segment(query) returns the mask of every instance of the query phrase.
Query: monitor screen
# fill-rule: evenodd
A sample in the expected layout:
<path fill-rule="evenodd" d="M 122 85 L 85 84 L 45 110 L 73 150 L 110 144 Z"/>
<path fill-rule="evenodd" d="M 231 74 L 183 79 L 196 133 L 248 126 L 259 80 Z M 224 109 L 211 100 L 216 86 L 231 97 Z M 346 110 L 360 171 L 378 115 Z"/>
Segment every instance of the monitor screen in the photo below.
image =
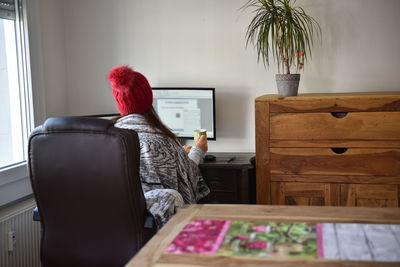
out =
<path fill-rule="evenodd" d="M 215 121 L 215 88 L 153 88 L 153 106 L 160 118 L 167 127 L 180 138 L 185 139 L 193 139 L 193 133 L 195 129 L 207 129 L 207 140 L 216 140 Z"/>

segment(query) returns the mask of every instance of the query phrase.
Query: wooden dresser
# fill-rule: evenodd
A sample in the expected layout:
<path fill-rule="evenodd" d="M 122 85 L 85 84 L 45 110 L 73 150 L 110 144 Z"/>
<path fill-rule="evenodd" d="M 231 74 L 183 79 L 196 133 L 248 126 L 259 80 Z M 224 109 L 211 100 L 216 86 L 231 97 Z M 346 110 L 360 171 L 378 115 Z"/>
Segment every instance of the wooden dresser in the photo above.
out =
<path fill-rule="evenodd" d="M 265 95 L 255 99 L 256 148 L 256 183 L 258 204 L 302 205 L 400 207 L 400 92 L 378 92 L 370 93 L 306 94 L 293 97 L 280 97 L 276 95 Z"/>

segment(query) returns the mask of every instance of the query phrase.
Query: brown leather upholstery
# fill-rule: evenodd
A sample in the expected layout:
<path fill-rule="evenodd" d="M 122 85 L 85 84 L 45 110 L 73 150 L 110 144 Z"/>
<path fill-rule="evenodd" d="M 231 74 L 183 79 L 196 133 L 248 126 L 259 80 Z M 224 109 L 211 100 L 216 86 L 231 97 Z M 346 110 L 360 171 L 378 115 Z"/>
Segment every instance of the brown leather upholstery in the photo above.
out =
<path fill-rule="evenodd" d="M 136 132 L 113 127 L 113 123 L 104 119 L 77 117 L 49 118 L 43 125 L 36 128 L 32 133 L 29 140 L 29 172 L 32 186 L 39 210 L 42 228 L 41 261 L 44 266 L 124 266 L 155 232 L 155 226 L 144 227 L 145 221 L 148 215 L 139 176 L 139 162 L 140 154 L 138 137 Z"/>

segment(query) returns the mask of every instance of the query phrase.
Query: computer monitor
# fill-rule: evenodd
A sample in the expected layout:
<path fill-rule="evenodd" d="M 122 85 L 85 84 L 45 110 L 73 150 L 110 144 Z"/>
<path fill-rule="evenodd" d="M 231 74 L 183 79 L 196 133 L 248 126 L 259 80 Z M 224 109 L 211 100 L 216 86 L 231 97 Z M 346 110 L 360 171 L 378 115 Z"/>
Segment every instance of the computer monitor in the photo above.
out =
<path fill-rule="evenodd" d="M 193 139 L 193 131 L 196 129 L 207 129 L 207 140 L 216 140 L 215 121 L 215 88 L 157 88 L 159 87 L 153 89 L 153 106 L 160 118 L 167 127 L 181 139 Z"/>

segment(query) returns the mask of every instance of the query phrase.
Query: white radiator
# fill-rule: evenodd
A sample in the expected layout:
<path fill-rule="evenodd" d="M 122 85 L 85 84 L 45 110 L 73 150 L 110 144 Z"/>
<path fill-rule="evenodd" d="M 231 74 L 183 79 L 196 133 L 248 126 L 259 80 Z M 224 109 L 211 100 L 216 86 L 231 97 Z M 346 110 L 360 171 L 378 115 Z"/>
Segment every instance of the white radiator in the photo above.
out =
<path fill-rule="evenodd" d="M 0 211 L 0 267 L 41 267 L 40 258 L 40 222 L 34 221 L 32 219 L 33 213 L 33 209 L 36 205 L 34 200 L 31 199 Z"/>

